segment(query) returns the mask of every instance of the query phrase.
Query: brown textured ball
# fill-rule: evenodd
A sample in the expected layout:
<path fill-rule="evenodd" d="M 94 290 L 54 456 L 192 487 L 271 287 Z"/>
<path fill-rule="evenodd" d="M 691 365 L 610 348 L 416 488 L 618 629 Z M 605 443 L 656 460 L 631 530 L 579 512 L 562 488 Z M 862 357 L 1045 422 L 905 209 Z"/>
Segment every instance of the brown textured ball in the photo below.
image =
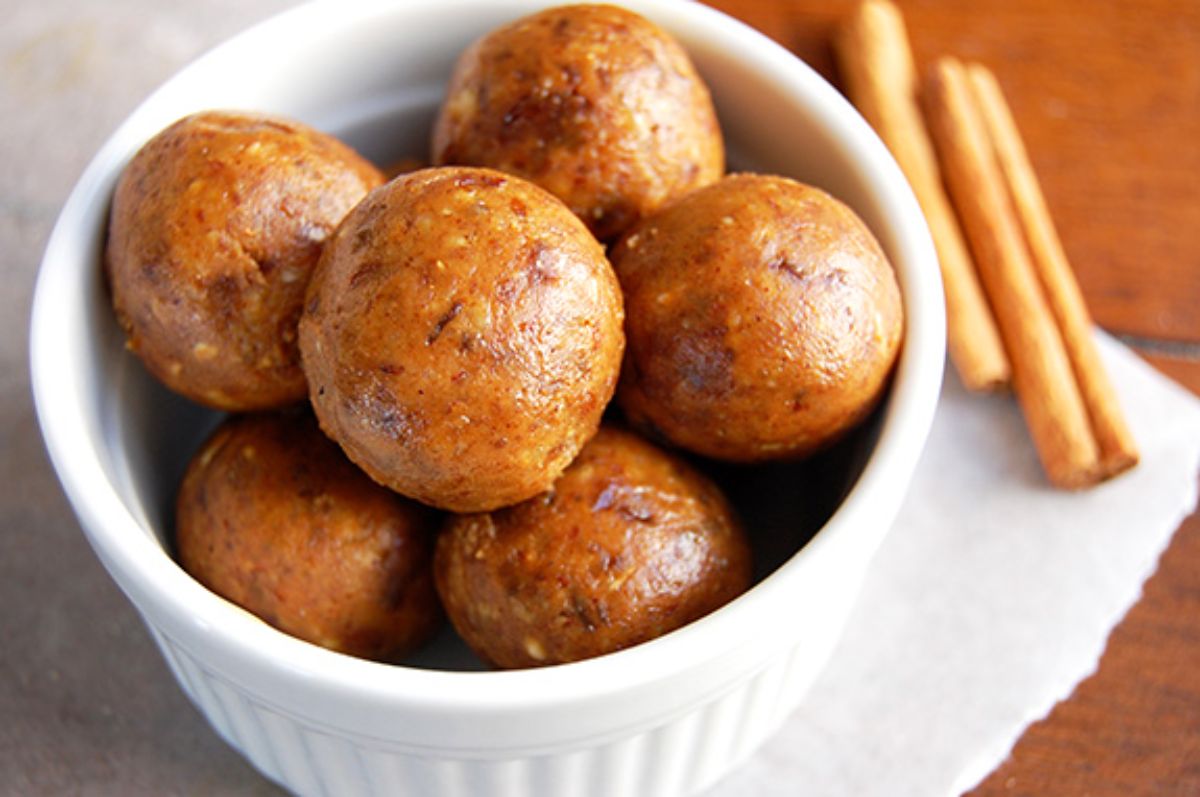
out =
<path fill-rule="evenodd" d="M 319 430 L 309 411 L 290 410 L 278 413 L 253 413 L 228 419 L 203 446 L 189 466 L 177 497 L 177 552 L 183 567 L 204 585 L 285 632 L 330 649 L 372 659 L 392 659 L 416 648 L 436 631 L 444 619 L 433 586 L 431 563 L 438 514 L 379 486 L 358 470 Z"/>
<path fill-rule="evenodd" d="M 519 178 L 484 169 L 442 168 L 409 173 L 371 193 L 331 238 L 315 274 L 300 329 L 300 342 L 314 406 L 323 428 L 375 480 L 431 505 L 456 511 L 481 511 L 521 501 L 547 489 L 594 433 L 616 386 L 624 344 L 620 288 L 602 249 L 577 218 L 555 197 Z"/>
<path fill-rule="evenodd" d="M 717 486 L 678 459 L 630 433 L 605 426 L 548 492 L 518 505 L 489 513 L 453 517 L 439 538 L 435 560 L 437 586 L 450 619 L 464 640 L 485 660 L 504 668 L 528 667 L 583 659 L 625 648 L 667 633 L 720 607 L 748 588 L 751 576 L 751 552 L 743 530 Z"/>
<path fill-rule="evenodd" d="M 899 349 L 903 323 L 901 298 L 892 268 L 874 237 L 853 211 L 824 192 L 785 178 L 738 174 L 692 194 L 634 228 L 611 252 L 626 298 L 628 349 L 617 399 L 632 421 L 695 453 L 735 461 L 756 461 L 803 456 L 835 439 L 864 417 L 879 399 Z"/>
<path fill-rule="evenodd" d="M 125 168 L 114 194 L 105 262 L 115 308 L 131 348 L 154 376 L 174 390 L 207 406 L 235 411 L 275 407 L 303 399 L 307 391 L 296 346 L 296 329 L 307 283 L 324 241 L 353 205 L 383 180 L 380 172 L 334 138 L 292 121 L 246 113 L 206 112 L 181 119 L 149 141 Z"/>
<path fill-rule="evenodd" d="M 433 162 L 487 166 L 526 177 L 563 199 L 602 241 L 612 239 L 639 218 L 692 189 L 716 181 L 724 171 L 724 146 L 711 98 L 682 47 L 663 30 L 631 11 L 604 5 L 575 5 L 548 9 L 504 26 L 478 40 L 460 57 L 433 132 Z"/>

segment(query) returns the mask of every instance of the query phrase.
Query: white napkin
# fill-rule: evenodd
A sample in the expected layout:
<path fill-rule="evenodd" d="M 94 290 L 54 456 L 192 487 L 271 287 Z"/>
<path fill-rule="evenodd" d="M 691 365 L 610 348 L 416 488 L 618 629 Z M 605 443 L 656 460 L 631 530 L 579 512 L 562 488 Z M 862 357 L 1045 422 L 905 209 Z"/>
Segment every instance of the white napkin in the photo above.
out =
<path fill-rule="evenodd" d="M 969 395 L 948 375 L 930 439 L 907 500 L 872 566 L 849 625 L 825 672 L 779 733 L 744 766 L 707 793 L 706 797 L 821 795 L 825 797 L 887 797 L 957 795 L 975 785 L 1003 761 L 1026 726 L 1044 716 L 1096 667 L 1109 632 L 1135 602 L 1177 526 L 1196 504 L 1200 441 L 1200 402 L 1115 341 L 1101 335 L 1100 346 L 1142 454 L 1142 462 L 1127 474 L 1089 491 L 1068 494 L 1048 487 L 1012 397 Z"/>

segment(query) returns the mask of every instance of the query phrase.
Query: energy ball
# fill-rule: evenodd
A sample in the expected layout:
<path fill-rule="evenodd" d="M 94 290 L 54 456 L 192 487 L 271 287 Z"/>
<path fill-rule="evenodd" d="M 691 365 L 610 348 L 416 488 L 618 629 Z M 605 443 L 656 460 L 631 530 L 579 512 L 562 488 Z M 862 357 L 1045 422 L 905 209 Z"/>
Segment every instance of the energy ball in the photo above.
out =
<path fill-rule="evenodd" d="M 436 583 L 448 616 L 460 635 L 481 658 L 500 668 L 519 668 L 575 661 L 622 649 L 665 634 L 719 608 L 748 588 L 751 578 L 751 552 L 745 533 L 720 490 L 692 467 L 628 432 L 605 426 L 548 492 L 515 506 L 488 513 L 452 517 L 439 538 L 435 558 Z"/>
<path fill-rule="evenodd" d="M 848 207 L 822 191 L 786 178 L 740 174 L 695 192 L 634 228 L 611 252 L 626 301 L 628 349 L 617 399 L 632 423 L 690 451 L 718 459 L 745 462 L 801 457 L 835 440 L 863 418 L 879 400 L 899 350 L 903 324 L 901 297 L 890 262 L 863 222 Z"/>
<path fill-rule="evenodd" d="M 183 567 L 203 585 L 285 632 L 330 649 L 370 659 L 392 660 L 422 645 L 441 625 L 444 619 L 433 584 L 431 560 L 439 517 L 431 510 L 383 488 L 364 475 L 321 433 L 310 412 L 296 408 L 274 413 L 254 413 L 231 417 L 212 435 L 190 463 L 178 494 L 176 519 L 177 553 Z"/>
<path fill-rule="evenodd" d="M 711 97 L 682 47 L 669 34 L 637 14 L 608 5 L 573 5 L 545 10 L 504 26 L 478 40 L 460 56 L 433 132 L 433 163 L 487 166 L 528 178 L 562 199 L 601 240 L 609 241 L 641 217 L 693 189 L 717 180 L 724 172 L 724 147 Z"/>
<path fill-rule="evenodd" d="M 313 280 L 300 329 L 300 343 L 313 405 L 323 428 L 371 477 L 403 494 L 432 505 L 459 512 L 482 511 L 521 501 L 548 489 L 597 429 L 617 382 L 624 345 L 622 300 L 619 285 L 602 248 L 570 211 L 549 193 L 519 178 L 484 169 L 450 167 L 411 172 L 372 192 L 349 216 L 328 243 Z"/>
<path fill-rule="evenodd" d="M 221 410 L 240 411 L 277 407 L 304 399 L 307 390 L 297 351 L 296 330 L 307 283 L 325 240 L 353 205 L 383 180 L 378 170 L 336 139 L 293 121 L 246 113 L 206 112 L 183 118 L 154 137 L 137 153 L 119 178 L 111 211 L 105 261 L 114 306 L 129 347 L 159 381 L 192 400 Z"/>

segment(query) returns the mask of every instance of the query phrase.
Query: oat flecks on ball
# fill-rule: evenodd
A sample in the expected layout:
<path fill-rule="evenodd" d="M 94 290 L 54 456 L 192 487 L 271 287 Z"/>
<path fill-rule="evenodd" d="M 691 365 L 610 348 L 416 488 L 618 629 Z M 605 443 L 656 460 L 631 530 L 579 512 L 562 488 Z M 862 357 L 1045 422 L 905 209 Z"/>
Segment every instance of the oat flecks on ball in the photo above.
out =
<path fill-rule="evenodd" d="M 435 560 L 436 583 L 450 619 L 462 637 L 483 659 L 503 668 L 529 667 L 580 660 L 612 652 L 658 637 L 719 608 L 748 588 L 751 577 L 751 554 L 747 539 L 729 504 L 714 484 L 680 460 L 630 433 L 605 426 L 548 492 L 521 504 L 493 512 L 453 517 L 439 538 Z"/>
<path fill-rule="evenodd" d="M 433 585 L 431 565 L 435 531 L 440 520 L 436 512 L 381 487 L 362 474 L 319 430 L 309 411 L 296 409 L 234 416 L 216 431 L 192 460 L 178 494 L 176 526 L 178 555 L 184 568 L 205 586 L 287 633 L 334 650 L 372 659 L 391 660 L 418 647 L 442 625 L 443 617 Z"/>
<path fill-rule="evenodd" d="M 330 239 L 313 280 L 300 329 L 300 342 L 312 400 L 323 429 L 373 478 L 399 492 L 435 506 L 456 511 L 480 511 L 518 502 L 547 489 L 595 432 L 615 388 L 624 346 L 622 302 L 618 283 L 600 245 L 562 203 L 532 183 L 487 169 L 447 167 L 406 174 L 370 194 Z"/>
<path fill-rule="evenodd" d="M 691 190 L 717 180 L 724 171 L 724 145 L 711 98 L 683 48 L 669 34 L 635 13 L 607 5 L 575 5 L 548 9 L 495 30 L 473 44 L 459 59 L 433 134 L 433 163 L 487 166 L 526 177 L 563 199 L 602 241 L 612 239 L 638 219 Z"/>
<path fill-rule="evenodd" d="M 617 399 L 632 421 L 679 446 L 707 456 L 734 461 L 758 461 L 803 456 L 835 440 L 863 418 L 880 398 L 902 341 L 903 313 L 899 289 L 889 262 L 867 227 L 848 207 L 822 191 L 785 178 L 737 174 L 691 194 L 633 229 L 613 250 L 612 258 L 625 294 L 628 348 Z"/>
<path fill-rule="evenodd" d="M 378 170 L 336 139 L 293 121 L 253 114 L 215 111 L 188 116 L 159 133 L 138 152 L 121 175 L 112 205 L 105 262 L 116 312 L 130 347 L 153 375 L 175 391 L 210 407 L 237 411 L 275 407 L 304 399 L 306 388 L 296 345 L 296 328 L 307 283 L 324 241 L 346 214 L 382 177 Z"/>

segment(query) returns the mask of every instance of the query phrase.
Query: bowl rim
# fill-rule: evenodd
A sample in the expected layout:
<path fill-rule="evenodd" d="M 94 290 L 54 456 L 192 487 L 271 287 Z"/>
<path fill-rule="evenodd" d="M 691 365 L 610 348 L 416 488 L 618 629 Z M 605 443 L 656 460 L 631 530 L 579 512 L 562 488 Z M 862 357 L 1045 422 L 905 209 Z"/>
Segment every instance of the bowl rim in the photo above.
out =
<path fill-rule="evenodd" d="M 173 622 L 175 629 L 246 665 L 283 672 L 334 692 L 437 709 L 497 712 L 597 699 L 648 683 L 667 682 L 686 671 L 730 657 L 733 645 L 782 648 L 785 640 L 763 640 L 760 634 L 795 589 L 790 573 L 849 536 L 861 536 L 872 552 L 885 534 L 917 462 L 932 421 L 943 373 L 944 325 L 940 273 L 927 226 L 907 182 L 883 145 L 848 102 L 809 66 L 770 38 L 713 8 L 667 0 L 625 0 L 621 4 L 671 29 L 678 26 L 723 39 L 756 71 L 769 73 L 793 95 L 806 98 L 811 112 L 851 150 L 854 161 L 876 176 L 869 180 L 889 219 L 896 242 L 893 258 L 906 262 L 898 274 L 905 303 L 905 335 L 877 442 L 854 486 L 828 521 L 802 549 L 746 593 L 718 611 L 658 639 L 595 659 L 528 670 L 471 672 L 420 669 L 353 658 L 289 637 L 195 583 L 139 524 L 106 473 L 100 454 L 103 438 L 90 436 L 81 375 L 55 365 L 67 361 L 84 321 L 63 318 L 62 302 L 78 282 L 73 275 L 97 262 L 89 243 L 94 230 L 84 228 L 98 201 L 107 207 L 107 191 L 138 118 L 175 88 L 216 62 L 286 26 L 315 30 L 334 14 L 419 13 L 431 7 L 468 9 L 476 0 L 418 0 L 398 6 L 377 0 L 348 4 L 334 0 L 317 0 L 270 17 L 202 55 L 153 92 L 108 138 L 72 190 L 48 241 L 35 288 L 30 333 L 31 378 L 37 415 L 54 468 L 94 548 L 115 580 L 154 625 Z M 556 4 L 542 0 L 514 0 L 508 4 L 532 9 Z M 883 528 L 870 528 L 882 505 L 889 512 Z M 714 637 L 730 640 L 724 645 L 708 644 Z"/>

